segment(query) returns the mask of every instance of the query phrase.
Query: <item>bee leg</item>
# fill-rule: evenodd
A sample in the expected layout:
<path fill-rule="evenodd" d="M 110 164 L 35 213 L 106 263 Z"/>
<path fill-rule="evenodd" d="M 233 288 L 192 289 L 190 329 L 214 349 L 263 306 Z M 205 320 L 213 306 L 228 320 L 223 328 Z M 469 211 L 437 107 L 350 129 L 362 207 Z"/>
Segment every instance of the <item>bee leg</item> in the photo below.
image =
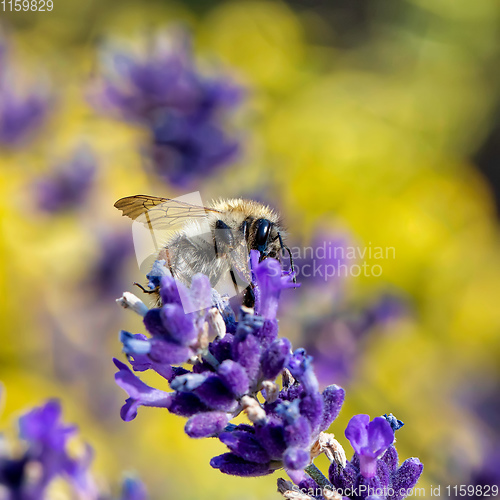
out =
<path fill-rule="evenodd" d="M 132 284 L 138 287 L 145 293 L 149 294 L 158 293 L 160 288 L 159 286 L 156 286 L 153 290 L 144 288 L 144 286 L 136 282 L 135 282 Z"/>
<path fill-rule="evenodd" d="M 215 225 L 214 240 L 214 246 L 215 252 L 217 257 L 226 253 L 230 249 L 234 248 L 234 237 L 230 227 L 221 220 L 218 220 Z"/>
<path fill-rule="evenodd" d="M 245 291 L 243 297 L 242 305 L 246 307 L 253 308 L 255 307 L 255 296 L 254 292 L 253 287 L 252 285 L 249 285 Z"/>

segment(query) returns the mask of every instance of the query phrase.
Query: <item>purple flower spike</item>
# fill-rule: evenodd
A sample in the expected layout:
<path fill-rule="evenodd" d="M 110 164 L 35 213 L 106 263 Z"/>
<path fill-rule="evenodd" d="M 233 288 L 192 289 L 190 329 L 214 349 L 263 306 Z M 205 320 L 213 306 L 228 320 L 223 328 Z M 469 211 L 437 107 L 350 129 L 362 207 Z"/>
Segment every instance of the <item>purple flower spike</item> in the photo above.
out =
<path fill-rule="evenodd" d="M 122 490 L 122 494 L 119 500 L 147 500 L 148 496 L 146 489 L 143 483 L 139 480 L 135 478 L 126 478 L 123 482 Z"/>
<path fill-rule="evenodd" d="M 76 429 L 73 427 L 65 427 L 61 425 L 61 404 L 56 400 L 50 400 L 44 406 L 34 409 L 28 413 L 20 417 L 19 422 L 20 438 L 33 442 L 46 443 L 56 448 L 62 448 L 70 436 Z"/>
<path fill-rule="evenodd" d="M 284 456 L 284 464 L 286 468 L 293 470 L 300 470 L 305 468 L 311 461 L 310 452 L 306 450 L 292 447 L 287 450 Z"/>
<path fill-rule="evenodd" d="M 211 375 L 206 378 L 204 382 L 194 389 L 193 393 L 197 395 L 201 401 L 207 405 L 210 408 L 217 410 L 228 412 L 233 412 L 237 408 L 238 404 L 230 390 L 227 387 L 219 376 L 215 375 Z"/>
<path fill-rule="evenodd" d="M 173 369 L 171 365 L 154 361 L 149 355 L 151 351 L 151 344 L 146 336 L 141 334 L 134 335 L 125 331 L 120 331 L 120 339 L 124 346 L 123 351 L 129 355 L 129 359 L 134 371 L 145 371 L 151 369 L 155 371 L 160 375 L 168 380 L 170 380 L 173 375 Z"/>
<path fill-rule="evenodd" d="M 262 464 L 269 464 L 270 458 L 268 454 L 253 434 L 249 432 L 241 431 L 235 431 L 233 432 L 226 432 L 221 434 L 219 438 L 234 454 L 247 461 Z"/>
<path fill-rule="evenodd" d="M 28 89 L 24 84 L 26 76 L 18 68 L 10 47 L 9 41 L 0 31 L 0 147 L 17 148 L 25 146 L 41 128 L 53 104 L 48 89 L 38 73 L 36 83 L 30 84 Z"/>
<path fill-rule="evenodd" d="M 227 414 L 223 412 L 216 412 L 210 412 L 200 413 L 191 417 L 186 424 L 185 429 L 186 434 L 192 438 L 214 437 L 219 435 L 227 425 L 229 421 Z"/>
<path fill-rule="evenodd" d="M 53 173 L 38 181 L 35 186 L 37 203 L 40 210 L 50 213 L 61 213 L 65 211 L 78 209 L 85 203 L 88 198 L 94 181 L 96 170 L 96 160 L 91 150 L 85 147 L 80 147 L 67 162 L 56 167 Z"/>
<path fill-rule="evenodd" d="M 231 391 L 234 396 L 238 398 L 242 396 L 248 392 L 250 388 L 250 384 L 249 379 L 245 370 L 240 364 L 228 359 L 223 362 L 218 369 L 218 373 L 224 383 Z"/>
<path fill-rule="evenodd" d="M 312 393 L 317 393 L 319 388 L 318 382 L 312 367 L 312 357 L 307 355 L 305 349 L 297 349 L 292 355 L 288 364 L 288 368 L 294 377 L 299 380 L 304 386 L 307 392 Z"/>
<path fill-rule="evenodd" d="M 182 307 L 175 304 L 166 304 L 160 309 L 160 313 L 163 324 L 173 341 L 178 343 L 181 345 L 188 345 L 194 342 L 197 337 L 197 332 L 190 317 L 186 315 Z"/>
<path fill-rule="evenodd" d="M 336 385 L 329 385 L 323 392 L 323 416 L 321 426 L 323 430 L 327 430 L 339 414 L 343 404 L 345 396 L 345 390 Z"/>
<path fill-rule="evenodd" d="M 299 416 L 294 422 L 290 424 L 285 427 L 285 440 L 288 446 L 293 447 L 307 448 L 309 446 L 311 437 L 311 426 L 309 420 L 303 416 Z"/>
<path fill-rule="evenodd" d="M 280 420 L 275 417 L 271 417 L 265 425 L 256 427 L 256 435 L 259 441 L 266 450 L 271 458 L 274 460 L 279 460 L 283 455 L 287 447 L 284 435 L 284 427 L 280 421 Z"/>
<path fill-rule="evenodd" d="M 34 408 L 19 418 L 19 438 L 24 442 L 15 444 L 12 451 L 7 447 L 2 447 L 0 454 L 0 498 L 12 500 L 37 500 L 53 498 L 53 486 L 55 482 L 64 483 L 65 498 L 98 499 L 110 498 L 108 493 L 98 491 L 90 470 L 94 454 L 92 448 L 85 442 L 83 452 L 76 454 L 71 450 L 69 440 L 77 431 L 76 426 L 67 425 L 63 422 L 61 404 L 56 400 L 49 400 L 44 405 Z M 128 478 L 123 484 L 120 500 L 147 500 L 146 490 L 139 480 Z"/>
<path fill-rule="evenodd" d="M 239 143 L 225 132 L 226 119 L 241 100 L 242 91 L 226 77 L 207 77 L 200 72 L 195 62 L 190 43 L 185 33 L 161 34 L 150 36 L 147 42 L 148 50 L 143 53 L 112 53 L 107 57 L 108 65 L 103 68 L 103 76 L 92 100 L 96 107 L 119 118 L 138 123 L 148 131 L 149 138 L 146 149 L 147 156 L 151 159 L 154 169 L 159 176 L 172 184 L 182 187 L 210 174 L 237 157 L 239 150 Z"/>
<path fill-rule="evenodd" d="M 172 394 L 172 400 L 170 405 L 168 409 L 172 413 L 180 416 L 189 417 L 201 412 L 205 412 L 210 409 L 203 403 L 202 403 L 198 397 L 191 393 L 186 393 L 178 392 Z"/>
<path fill-rule="evenodd" d="M 150 280 L 150 285 L 153 289 L 157 283 L 156 279 L 160 278 L 160 295 L 163 304 L 174 304 L 183 305 L 178 291 L 185 286 L 181 283 L 176 281 L 165 266 L 165 260 L 161 260 L 159 261 L 155 261 L 155 265 L 152 270 L 147 276 Z M 164 273 L 159 277 L 160 273 Z"/>
<path fill-rule="evenodd" d="M 232 345 L 232 358 L 236 361 L 245 369 L 248 376 L 251 380 L 256 380 L 260 371 L 260 358 L 261 354 L 260 352 L 261 348 L 256 336 L 250 333 L 245 336 L 246 332 L 239 330 Z"/>
<path fill-rule="evenodd" d="M 117 384 L 128 393 L 130 397 L 127 400 L 121 411 L 121 416 L 124 421 L 129 421 L 134 419 L 137 414 L 137 408 L 142 405 L 144 406 L 161 407 L 167 408 L 171 405 L 172 395 L 160 390 L 149 387 L 136 376 L 132 372 L 125 364 L 116 359 L 112 359 L 119 370 L 115 375 L 115 380 Z"/>
<path fill-rule="evenodd" d="M 277 338 L 278 322 L 275 316 L 280 291 L 290 285 L 289 277 L 282 277 L 280 262 L 269 258 L 259 263 L 258 254 L 252 253 L 252 260 L 257 314 L 249 308 L 241 308 L 238 320 L 228 304 L 210 288 L 206 277 L 198 275 L 189 289 L 178 283 L 167 272 L 161 279 L 162 307 L 144 312 L 144 322 L 152 338 L 122 332 L 122 340 L 127 353 L 134 358 L 131 362 L 135 370 L 152 369 L 165 375 L 173 392 L 165 393 L 148 387 L 118 361 L 117 383 L 131 395 L 122 411 L 123 419 L 134 419 L 138 405 L 165 406 L 172 413 L 189 418 L 185 428 L 186 433 L 193 438 L 216 437 L 227 446 L 229 452 L 213 458 L 210 465 L 225 474 L 247 477 L 267 475 L 280 468 L 284 468 L 296 485 L 327 485 L 327 481 L 311 463 L 324 452 L 330 461 L 330 482 L 338 488 L 349 490 L 362 485 L 372 488 L 388 488 L 395 484 L 408 485 L 417 480 L 420 473 L 419 463 L 410 458 L 398 471 L 398 460 L 391 423 L 382 416 L 370 421 L 369 415 L 358 415 L 351 420 L 345 433 L 355 450 L 352 460 L 347 461 L 343 448 L 333 435 L 325 432 L 337 417 L 342 407 L 345 396 L 344 390 L 336 385 L 330 385 L 321 393 L 312 365 L 312 357 L 303 349 L 292 350 L 290 340 Z M 183 349 L 191 353 L 189 360 L 191 367 L 171 366 L 175 357 L 181 365 L 187 358 Z M 181 304 L 199 308 L 185 315 L 181 314 Z M 249 423 L 237 425 L 232 421 L 244 413 Z M 215 299 L 211 308 L 206 310 L 201 306 L 207 297 Z M 368 494 L 362 494 L 357 500 L 364 500 Z M 380 500 L 401 500 L 384 497 Z M 141 315 L 144 308 L 136 307 Z M 393 424 L 401 425 L 395 418 Z"/>
<path fill-rule="evenodd" d="M 398 454 L 396 449 L 392 444 L 388 449 L 383 456 L 381 460 L 385 463 L 388 469 L 391 474 L 397 469 L 398 465 Z"/>
<path fill-rule="evenodd" d="M 24 97 L 16 96 L 8 87 L 2 87 L 2 100 L 0 103 L 0 143 L 5 146 L 19 146 L 27 139 L 29 139 L 33 132 L 41 126 L 46 116 L 49 106 L 49 100 L 45 97 L 41 95 L 32 95 Z"/>
<path fill-rule="evenodd" d="M 272 343 L 270 347 L 264 352 L 262 360 L 262 370 L 264 378 L 268 380 L 274 380 L 281 372 L 288 362 L 291 354 L 291 342 L 287 339 L 279 339 Z"/>
<path fill-rule="evenodd" d="M 382 417 L 376 417 L 370 423 L 370 417 L 364 414 L 360 414 L 353 417 L 350 421 L 344 433 L 359 457 L 361 474 L 366 478 L 370 478 L 375 476 L 377 471 L 377 459 L 381 458 L 387 449 L 391 446 L 394 441 L 394 433 L 388 421 Z"/>
<path fill-rule="evenodd" d="M 407 496 L 403 494 L 398 494 L 398 492 L 405 492 L 409 493 L 416 484 L 423 470 L 423 464 L 416 458 L 408 458 L 401 466 L 396 473 L 393 480 L 395 495 L 393 500 L 400 500 Z"/>
<path fill-rule="evenodd" d="M 150 309 L 144 317 L 144 324 L 153 337 L 149 340 L 150 346 L 149 356 L 156 362 L 162 362 L 168 364 L 180 364 L 185 362 L 194 354 L 190 346 L 194 343 L 198 334 L 192 318 L 184 313 L 182 307 L 176 304 L 165 304 L 162 308 Z"/>
<path fill-rule="evenodd" d="M 250 257 L 251 268 L 255 278 L 256 289 L 255 294 L 256 300 L 255 309 L 256 313 L 269 320 L 274 320 L 276 317 L 281 290 L 298 286 L 292 282 L 292 276 L 283 273 L 280 263 L 274 259 L 266 259 L 259 263 L 260 253 L 256 250 L 251 250 Z"/>
<path fill-rule="evenodd" d="M 71 457 L 67 450 L 68 439 L 76 432 L 76 427 L 63 424 L 61 407 L 58 401 L 52 400 L 22 416 L 19 420 L 20 437 L 27 442 L 27 450 L 23 458 L 14 460 L 0 460 L 0 483 L 17 493 L 11 498 L 34 498 L 42 498 L 46 488 L 52 480 L 58 476 L 63 476 L 68 479 L 74 488 L 83 494 L 90 493 L 90 484 L 88 480 L 88 468 L 92 458 L 92 450 L 87 446 L 85 453 L 78 458 Z M 25 464 L 30 461 L 39 463 L 40 471 L 40 477 L 29 487 L 30 493 L 25 483 Z"/>
<path fill-rule="evenodd" d="M 262 464 L 254 462 L 250 462 L 243 459 L 232 453 L 228 453 L 212 458 L 210 465 L 214 468 L 219 469 L 222 473 L 232 475 L 243 477 L 257 477 L 271 474 L 273 471 L 268 464 Z"/>

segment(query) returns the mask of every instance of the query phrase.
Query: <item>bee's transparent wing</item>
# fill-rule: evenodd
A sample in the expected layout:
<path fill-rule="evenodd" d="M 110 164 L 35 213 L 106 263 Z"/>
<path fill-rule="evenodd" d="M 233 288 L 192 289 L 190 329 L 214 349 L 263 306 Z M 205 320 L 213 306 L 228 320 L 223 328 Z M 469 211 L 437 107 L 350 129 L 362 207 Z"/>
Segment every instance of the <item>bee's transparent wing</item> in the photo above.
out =
<path fill-rule="evenodd" d="M 210 234 L 210 229 L 207 218 L 209 212 L 219 212 L 216 210 L 203 206 L 200 194 L 196 192 L 174 199 L 164 198 L 145 195 L 137 195 L 124 198 L 117 201 L 114 206 L 134 221 L 132 228 L 135 251 L 139 268 L 146 274 L 162 249 L 170 242 L 174 234 L 188 222 L 197 224 L 199 233 Z"/>
<path fill-rule="evenodd" d="M 187 220 L 195 218 L 200 218 L 207 217 L 207 212 L 211 212 L 220 213 L 217 210 L 199 205 L 176 199 L 163 198 L 145 195 L 136 195 L 123 198 L 117 201 L 114 205 L 117 209 L 121 210 L 124 216 L 127 216 L 157 230 L 174 228 L 180 225 Z M 196 194 L 186 195 L 192 199 Z"/>

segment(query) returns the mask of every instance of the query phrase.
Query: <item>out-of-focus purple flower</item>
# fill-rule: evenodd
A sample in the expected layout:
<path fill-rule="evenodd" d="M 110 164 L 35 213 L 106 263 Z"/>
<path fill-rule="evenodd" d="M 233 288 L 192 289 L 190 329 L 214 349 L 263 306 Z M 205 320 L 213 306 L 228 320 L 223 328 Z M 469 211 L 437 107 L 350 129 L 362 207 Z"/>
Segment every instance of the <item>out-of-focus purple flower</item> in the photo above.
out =
<path fill-rule="evenodd" d="M 500 471 L 498 466 L 500 459 L 500 441 L 497 440 L 490 444 L 488 448 L 484 453 L 480 464 L 472 469 L 470 477 L 467 482 L 468 485 L 473 485 L 477 497 L 479 492 L 491 492 L 491 494 L 494 498 L 498 497 L 498 488 L 500 488 Z M 452 495 L 451 498 L 458 498 L 462 495 Z M 460 487 L 459 485 L 456 491 L 460 492 Z M 451 492 L 455 492 L 454 487 Z M 495 487 L 497 492 L 495 495 Z"/>
<path fill-rule="evenodd" d="M 87 448 L 86 453 L 79 458 L 73 458 L 68 452 L 67 447 L 68 439 L 76 433 L 76 428 L 63 424 L 61 417 L 61 407 L 57 401 L 53 400 L 48 402 L 43 406 L 32 410 L 19 419 L 20 436 L 27 444 L 27 450 L 22 457 L 13 460 L 7 457 L 0 459 L 0 483 L 10 491 L 16 492 L 21 500 L 42 498 L 45 490 L 52 480 L 61 476 L 71 483 L 74 489 L 83 495 L 93 493 L 93 485 L 88 472 L 88 468 L 92 455 L 91 448 Z M 40 471 L 35 479 L 28 477 L 26 467 L 32 463 L 37 463 Z"/>
<path fill-rule="evenodd" d="M 51 400 L 42 407 L 36 408 L 21 417 L 19 421 L 20 437 L 40 448 L 46 447 L 55 450 L 60 451 L 64 450 L 68 439 L 76 432 L 76 428 L 71 426 L 65 426 L 61 420 L 61 408 L 59 402 Z"/>
<path fill-rule="evenodd" d="M 147 500 L 148 497 L 146 489 L 144 485 L 141 481 L 136 478 L 126 478 L 123 482 L 122 488 L 122 492 L 120 500 Z"/>
<path fill-rule="evenodd" d="M 377 461 L 385 452 L 394 441 L 394 431 L 388 421 L 382 417 L 377 417 L 370 421 L 370 417 L 365 414 L 353 416 L 346 429 L 345 434 L 358 456 L 360 461 L 360 468 L 362 475 L 366 478 L 373 477 L 376 473 L 376 465 Z"/>
<path fill-rule="evenodd" d="M 92 500 L 107 498 L 101 495 L 96 487 L 89 468 L 93 457 L 92 449 L 87 445 L 84 453 L 78 457 L 74 457 L 68 450 L 68 441 L 77 434 L 76 426 L 69 426 L 63 423 L 61 407 L 58 401 L 52 399 L 42 406 L 35 408 L 19 418 L 19 436 L 24 442 L 24 452 L 19 456 L 8 456 L 3 449 L 0 453 L 0 485 L 1 495 L 6 494 L 8 500 L 38 500 L 47 498 L 47 491 L 53 480 L 61 479 L 67 482 L 71 488 L 72 496 Z M 146 500 L 147 496 L 144 486 L 138 480 L 126 478 L 124 482 L 121 500 Z"/>
<path fill-rule="evenodd" d="M 346 249 L 349 243 L 346 237 L 322 231 L 316 234 L 310 245 L 306 247 L 292 248 L 292 253 L 298 281 L 306 286 L 320 286 L 325 285 L 330 286 L 340 278 L 345 277 L 340 271 L 347 273 L 341 266 L 347 266 L 350 260 L 346 256 Z"/>
<path fill-rule="evenodd" d="M 227 135 L 221 126 L 205 118 L 200 119 L 198 116 L 185 118 L 169 116 L 153 129 L 154 143 L 151 152 L 151 158 L 156 171 L 160 177 L 173 184 L 182 187 L 188 185 L 192 180 L 207 176 L 218 168 L 236 159 L 240 149 L 238 142 Z"/>
<path fill-rule="evenodd" d="M 23 83 L 10 55 L 10 48 L 7 41 L 0 35 L 0 146 L 11 148 L 22 146 L 30 139 L 43 123 L 49 111 L 51 100 L 41 84 L 28 90 L 21 90 Z"/>
<path fill-rule="evenodd" d="M 346 383 L 350 378 L 359 358 L 363 351 L 364 344 L 377 327 L 383 327 L 404 314 L 405 308 L 400 298 L 390 295 L 382 295 L 373 304 L 357 309 L 349 309 L 324 317 L 307 319 L 303 328 L 303 337 L 305 346 L 308 352 L 314 357 L 316 373 L 320 383 L 325 384 L 334 379 Z"/>
<path fill-rule="evenodd" d="M 141 55 L 130 53 L 110 53 L 107 58 L 108 64 L 104 66 L 99 90 L 92 98 L 94 105 L 100 110 L 143 125 L 150 131 L 150 140 L 146 150 L 159 176 L 178 186 L 184 186 L 199 178 L 204 177 L 235 158 L 239 150 L 238 142 L 227 135 L 224 129 L 224 123 L 228 114 L 241 100 L 242 90 L 225 77 L 209 77 L 202 74 L 195 63 L 190 44 L 186 34 L 174 33 L 169 35 L 162 33 L 149 40 L 147 52 Z"/>
<path fill-rule="evenodd" d="M 15 147 L 20 146 L 27 142 L 33 134 L 43 123 L 46 117 L 49 106 L 49 102 L 46 96 L 42 95 L 34 94 L 23 96 L 16 94 L 15 90 L 7 84 L 2 85 L 0 81 L 0 144 L 6 147 Z"/>
<path fill-rule="evenodd" d="M 81 147 L 75 151 L 72 158 L 56 167 L 50 174 L 36 182 L 35 187 L 37 204 L 39 209 L 45 212 L 52 213 L 58 213 L 79 208 L 87 199 L 94 181 L 96 170 L 96 159 L 93 153 L 87 147 Z"/>
<path fill-rule="evenodd" d="M 87 283 L 101 296 L 116 296 L 124 285 L 124 269 L 127 262 L 134 252 L 133 242 L 130 233 L 119 233 L 112 231 L 101 235 L 98 239 L 100 250 L 100 254 L 89 272 L 89 277 Z"/>
<path fill-rule="evenodd" d="M 463 412 L 473 410 L 475 418 L 479 419 L 479 425 L 474 426 L 477 436 L 476 440 L 481 445 L 481 461 L 470 467 L 468 480 L 463 481 L 463 473 L 459 478 L 459 484 L 455 489 L 452 485 L 451 498 L 460 498 L 460 484 L 467 484 L 470 488 L 474 487 L 473 492 L 477 498 L 486 491 L 497 499 L 500 486 L 500 440 L 500 389 L 498 375 L 496 380 L 489 377 L 485 380 L 471 378 L 466 386 L 460 386 L 458 398 L 464 406 Z"/>

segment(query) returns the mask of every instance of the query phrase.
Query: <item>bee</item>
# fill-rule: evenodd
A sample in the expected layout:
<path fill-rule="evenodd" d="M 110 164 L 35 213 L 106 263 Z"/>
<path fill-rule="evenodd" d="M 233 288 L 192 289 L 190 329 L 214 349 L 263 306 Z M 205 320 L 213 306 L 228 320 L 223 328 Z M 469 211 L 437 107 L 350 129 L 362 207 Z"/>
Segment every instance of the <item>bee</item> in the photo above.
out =
<path fill-rule="evenodd" d="M 285 250 L 289 254 L 291 271 L 294 271 L 292 253 L 284 243 L 285 233 L 279 214 L 268 206 L 252 200 L 236 199 L 220 199 L 205 206 L 189 203 L 181 200 L 141 195 L 136 195 L 120 199 L 113 205 L 125 215 L 149 229 L 155 243 L 154 261 L 164 259 L 169 270 L 176 279 L 189 286 L 194 275 L 200 273 L 207 275 L 213 288 L 222 294 L 233 296 L 243 292 L 243 304 L 249 307 L 253 307 L 255 300 L 251 284 L 252 282 L 249 266 L 249 251 L 258 250 L 261 259 L 274 258 L 281 262 Z M 167 230 L 168 236 L 162 244 L 156 243 L 158 232 Z M 158 289 L 148 290 L 138 284 L 144 292 L 155 293 L 159 301 Z"/>

